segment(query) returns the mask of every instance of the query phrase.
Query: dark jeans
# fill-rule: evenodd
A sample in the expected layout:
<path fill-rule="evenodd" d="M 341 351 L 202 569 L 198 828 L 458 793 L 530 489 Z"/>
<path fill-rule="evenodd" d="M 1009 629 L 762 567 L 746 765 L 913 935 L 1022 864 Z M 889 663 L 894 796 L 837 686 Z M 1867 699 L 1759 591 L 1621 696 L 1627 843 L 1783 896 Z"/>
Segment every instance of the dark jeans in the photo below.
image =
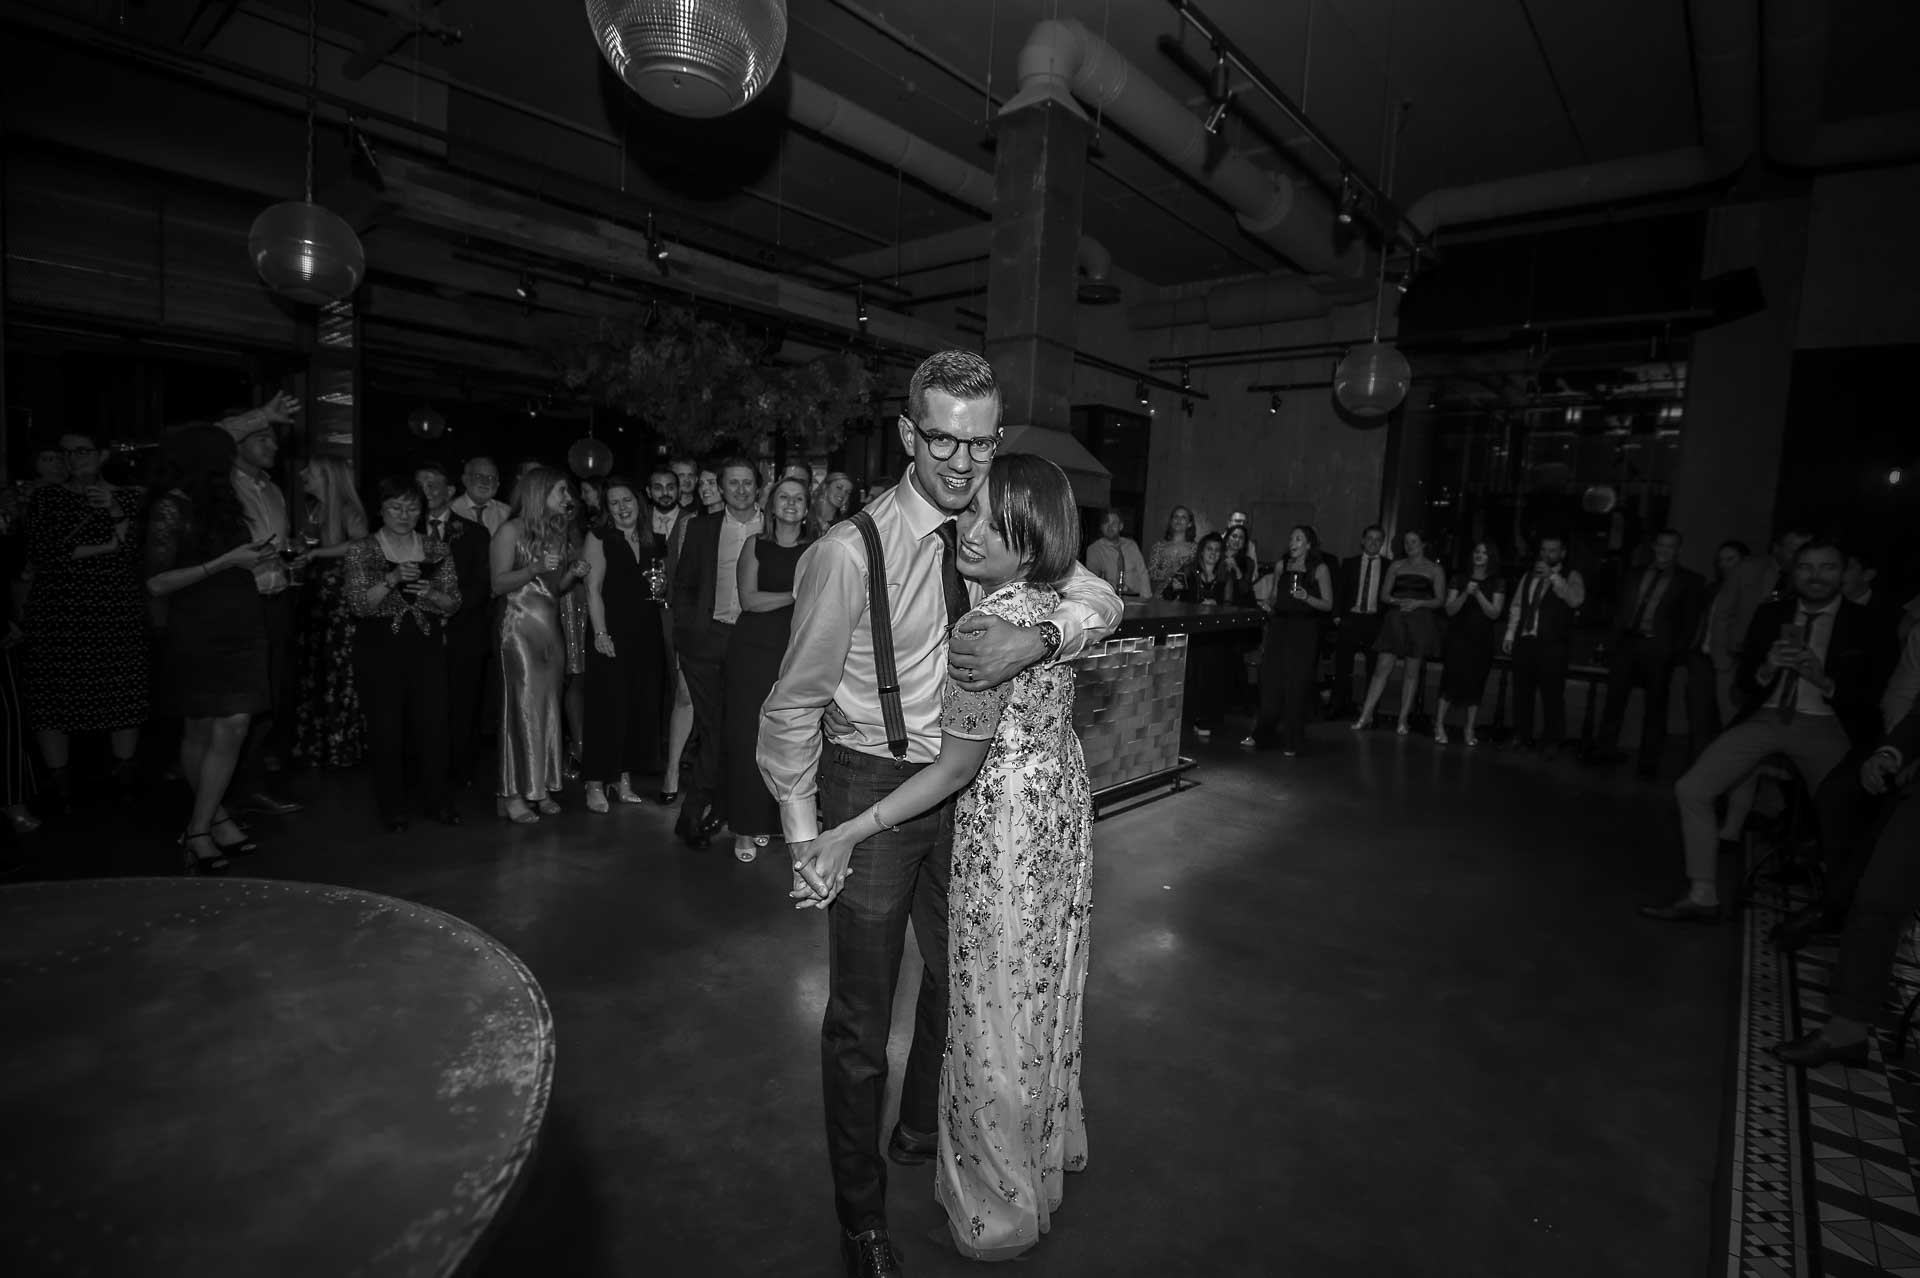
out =
<path fill-rule="evenodd" d="M 1638 754 L 1639 767 L 1650 770 L 1658 765 L 1665 744 L 1673 662 L 1672 649 L 1636 634 L 1623 636 L 1609 666 L 1604 710 L 1597 745 L 1602 751 L 1617 748 L 1628 701 L 1635 687 L 1644 690 L 1643 716 Z"/>
<path fill-rule="evenodd" d="M 1271 739 L 1277 726 L 1281 728 L 1280 744 L 1285 748 L 1297 751 L 1304 747 L 1309 708 L 1312 703 L 1317 680 L 1320 623 L 1317 617 L 1283 613 L 1273 618 L 1266 631 L 1260 681 L 1260 711 L 1253 734 L 1262 740 Z"/>
<path fill-rule="evenodd" d="M 498 665 L 493 659 L 496 634 L 493 623 L 493 611 L 490 605 L 452 620 L 447 629 L 446 658 L 447 749 L 449 778 L 455 786 L 464 786 L 474 781 L 483 715 L 479 707 L 497 705 L 499 700 L 486 698 L 489 667 Z"/>
<path fill-rule="evenodd" d="M 1892 807 L 1866 859 L 1843 930 L 1829 998 L 1832 1014 L 1870 1025 L 1877 1021 L 1900 938 L 1920 903 L 1920 804 L 1910 797 L 1892 800 Z"/>
<path fill-rule="evenodd" d="M 1342 616 L 1334 635 L 1334 663 L 1331 712 L 1336 715 L 1356 711 L 1378 664 L 1379 654 L 1372 648 L 1383 624 L 1384 613 L 1371 614 L 1349 613 Z M 1365 656 L 1365 672 L 1361 682 L 1362 698 L 1355 698 L 1353 668 L 1355 655 Z"/>
<path fill-rule="evenodd" d="M 859 844 L 852 855 L 850 880 L 828 911 L 830 988 L 820 1037 L 827 1140 L 839 1221 L 849 1233 L 885 1227 L 886 1166 L 881 1149 L 891 1014 L 909 917 L 924 966 L 900 1105 L 900 1123 L 918 1135 L 937 1131 L 940 1071 L 947 1029 L 947 897 L 952 841 L 951 802 L 889 831 L 883 831 Z M 852 819 L 895 790 L 922 767 L 827 744 L 818 773 L 821 808 L 826 829 Z"/>
<path fill-rule="evenodd" d="M 232 793 L 249 795 L 264 790 L 267 782 L 265 755 L 282 738 L 279 726 L 291 721 L 290 706 L 296 590 L 290 588 L 274 595 L 260 597 L 267 636 L 269 691 L 268 711 L 252 716 L 231 788 Z"/>
<path fill-rule="evenodd" d="M 696 825 L 707 807 L 718 802 L 720 782 L 724 774 L 724 695 L 723 670 L 727 644 L 732 626 L 716 623 L 710 636 L 697 650 L 690 644 L 677 645 L 681 672 L 686 681 L 694 712 L 695 735 L 689 742 L 686 753 L 691 756 L 690 777 L 680 816 L 682 825 Z M 725 814 L 716 807 L 714 817 L 724 820 Z"/>
<path fill-rule="evenodd" d="M 1538 741 L 1549 746 L 1558 746 L 1565 737 L 1565 688 L 1569 657 L 1568 645 L 1564 641 L 1547 642 L 1535 637 L 1520 637 L 1515 640 L 1512 655 L 1513 688 L 1514 692 L 1513 717 L 1516 740 L 1522 743 L 1534 742 L 1534 710 L 1536 695 L 1541 704 L 1543 729 Z"/>
<path fill-rule="evenodd" d="M 411 618 L 404 619 L 396 632 L 389 617 L 361 621 L 355 633 L 354 659 L 356 683 L 367 724 L 368 745 L 377 810 L 383 823 L 399 820 L 406 815 L 406 775 L 409 756 L 416 761 L 421 807 L 436 814 L 446 802 L 446 696 L 444 639 L 438 626 L 424 636 Z"/>
<path fill-rule="evenodd" d="M 1888 795 L 1870 795 L 1859 782 L 1860 767 L 1876 746 L 1871 742 L 1850 752 L 1819 786 L 1812 797 L 1826 874 L 1821 907 L 1835 922 L 1844 917 L 1854 901 L 1870 860 L 1875 854 L 1879 828 L 1896 800 Z"/>

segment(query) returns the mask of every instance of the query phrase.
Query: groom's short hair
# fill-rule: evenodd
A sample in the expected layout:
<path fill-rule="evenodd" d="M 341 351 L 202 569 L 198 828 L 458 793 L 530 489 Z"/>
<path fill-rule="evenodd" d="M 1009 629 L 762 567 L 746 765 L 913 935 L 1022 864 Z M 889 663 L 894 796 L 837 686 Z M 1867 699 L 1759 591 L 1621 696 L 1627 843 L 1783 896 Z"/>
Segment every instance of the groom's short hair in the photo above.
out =
<path fill-rule="evenodd" d="M 928 411 L 927 392 L 937 390 L 960 400 L 987 398 L 999 399 L 999 391 L 991 367 L 984 358 L 973 352 L 955 349 L 937 352 L 921 362 L 910 380 L 907 401 L 907 413 L 910 421 L 917 425 L 924 422 Z"/>

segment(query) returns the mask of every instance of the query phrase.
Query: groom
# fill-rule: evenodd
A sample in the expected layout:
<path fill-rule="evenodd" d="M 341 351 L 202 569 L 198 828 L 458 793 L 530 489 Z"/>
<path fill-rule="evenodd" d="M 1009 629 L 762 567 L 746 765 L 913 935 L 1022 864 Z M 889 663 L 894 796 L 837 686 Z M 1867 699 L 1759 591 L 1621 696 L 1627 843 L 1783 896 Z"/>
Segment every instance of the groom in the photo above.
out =
<path fill-rule="evenodd" d="M 1000 396 L 988 363 L 968 351 L 944 351 L 927 358 L 913 374 L 899 431 L 913 462 L 907 478 L 868 505 L 881 542 L 906 746 L 903 760 L 890 751 L 877 678 L 864 541 L 853 523 L 837 525 L 804 554 L 796 570 L 793 629 L 779 679 L 763 706 L 758 763 L 778 804 L 796 878 L 823 900 L 832 894 L 815 870 L 810 845 L 819 832 L 859 815 L 938 757 L 943 679 L 949 674 L 970 691 L 993 687 L 1038 661 L 1068 659 L 1113 628 L 1122 605 L 1107 584 L 1081 571 L 1068 583 L 1054 617 L 1030 628 L 987 618 L 948 645 L 948 628 L 970 605 L 954 559 L 958 519 L 974 505 L 1000 440 Z M 949 804 L 860 843 L 850 862 L 850 878 L 829 907 L 830 990 L 821 1033 L 827 1137 L 846 1272 L 853 1278 L 890 1278 L 903 1272 L 885 1226 L 885 1165 L 879 1150 L 891 1010 L 910 916 L 924 967 L 898 1121 L 889 1141 L 888 1155 L 901 1164 L 923 1163 L 935 1153 L 939 1078 L 947 1022 L 947 891 L 952 832 Z"/>

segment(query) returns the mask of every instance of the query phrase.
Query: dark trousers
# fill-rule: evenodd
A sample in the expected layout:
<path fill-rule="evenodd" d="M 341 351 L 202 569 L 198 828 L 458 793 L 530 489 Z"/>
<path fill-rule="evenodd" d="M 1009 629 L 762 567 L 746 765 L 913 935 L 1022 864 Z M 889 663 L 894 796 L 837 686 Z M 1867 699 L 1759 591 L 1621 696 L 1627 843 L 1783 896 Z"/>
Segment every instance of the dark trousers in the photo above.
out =
<path fill-rule="evenodd" d="M 1695 650 L 1685 658 L 1689 762 L 1696 759 L 1723 727 L 1718 703 L 1716 671 L 1711 658 Z"/>
<path fill-rule="evenodd" d="M 446 735 L 449 780 L 456 786 L 469 785 L 475 777 L 483 716 L 480 707 L 498 704 L 486 697 L 488 668 L 493 665 L 494 630 L 490 605 L 455 618 L 446 629 L 446 703 L 448 712 Z"/>
<path fill-rule="evenodd" d="M 1854 901 L 1869 862 L 1875 854 L 1880 827 L 1896 800 L 1888 795 L 1870 795 L 1859 782 L 1860 767 L 1876 747 L 1871 743 L 1854 748 L 1822 781 L 1812 797 L 1825 870 L 1821 907 L 1835 923 L 1845 916 Z"/>
<path fill-rule="evenodd" d="M 657 634 L 649 648 L 632 635 L 614 635 L 614 658 L 588 648 L 587 699 L 583 767 L 585 779 L 612 784 L 624 773 L 650 775 L 661 771 L 660 747 L 664 714 L 663 699 L 666 689 Z"/>
<path fill-rule="evenodd" d="M 1338 715 L 1353 712 L 1359 706 L 1379 660 L 1379 654 L 1373 647 L 1383 624 L 1384 614 L 1347 613 L 1341 618 L 1334 635 L 1334 662 L 1331 713 Z M 1365 655 L 1365 672 L 1361 682 L 1362 696 L 1356 698 L 1353 671 L 1355 655 Z"/>
<path fill-rule="evenodd" d="M 1270 740 L 1277 726 L 1281 729 L 1280 743 L 1285 749 L 1298 750 L 1304 746 L 1309 707 L 1312 703 L 1317 680 L 1320 625 L 1318 618 L 1285 612 L 1274 617 L 1266 630 L 1260 680 L 1260 711 L 1253 734 L 1258 738 Z"/>
<path fill-rule="evenodd" d="M 689 742 L 687 753 L 691 755 L 690 776 L 680 818 L 681 825 L 696 825 L 707 808 L 716 801 L 723 772 L 725 751 L 723 668 L 732 626 L 716 623 L 700 643 L 676 643 L 676 649 L 694 711 L 695 735 Z M 714 816 L 723 820 L 725 814 L 716 809 Z"/>
<path fill-rule="evenodd" d="M 821 1049 L 827 1142 L 841 1227 L 855 1233 L 885 1226 L 886 1165 L 881 1150 L 891 1015 L 909 917 L 924 966 L 900 1104 L 900 1123 L 923 1137 L 937 1132 L 940 1072 L 947 1027 L 947 896 L 952 843 L 951 803 L 862 841 L 851 854 L 851 879 L 829 910 L 829 997 L 822 1026 Z M 853 818 L 894 791 L 923 766 L 903 764 L 829 744 L 824 749 L 818 775 L 821 812 L 827 829 Z"/>
<path fill-rule="evenodd" d="M 1538 740 L 1549 746 L 1557 746 L 1565 737 L 1565 688 L 1569 657 L 1568 645 L 1563 641 L 1544 641 L 1536 637 L 1520 637 L 1515 640 L 1512 655 L 1514 700 L 1513 715 L 1516 739 L 1523 743 L 1534 742 L 1534 712 L 1536 696 L 1541 704 L 1543 730 Z"/>
<path fill-rule="evenodd" d="M 1828 998 L 1832 1014 L 1870 1025 L 1877 1020 L 1891 970 L 1902 935 L 1920 903 L 1920 804 L 1910 798 L 1894 799 L 1863 866 L 1841 936 L 1838 957 Z"/>
<path fill-rule="evenodd" d="M 252 716 L 231 789 L 235 794 L 252 794 L 266 788 L 265 756 L 280 737 L 278 726 L 291 720 L 288 702 L 291 695 L 296 590 L 288 589 L 274 595 L 260 597 L 267 636 L 269 691 L 268 711 Z"/>
<path fill-rule="evenodd" d="M 403 619 L 395 632 L 390 618 L 376 618 L 360 623 L 355 634 L 354 658 L 356 683 L 367 724 L 368 746 L 377 808 L 382 822 L 396 821 L 406 816 L 407 764 L 410 757 L 416 762 L 421 809 L 436 813 L 446 802 L 447 750 L 445 733 L 447 721 L 444 638 L 437 624 L 430 634 L 422 634 L 411 618 Z"/>
<path fill-rule="evenodd" d="M 1605 704 L 1597 745 L 1601 750 L 1612 750 L 1618 745 L 1627 703 L 1635 687 L 1644 690 L 1643 716 L 1637 761 L 1643 770 L 1657 767 L 1666 738 L 1673 656 L 1671 648 L 1636 634 L 1623 636 L 1609 666 Z"/>

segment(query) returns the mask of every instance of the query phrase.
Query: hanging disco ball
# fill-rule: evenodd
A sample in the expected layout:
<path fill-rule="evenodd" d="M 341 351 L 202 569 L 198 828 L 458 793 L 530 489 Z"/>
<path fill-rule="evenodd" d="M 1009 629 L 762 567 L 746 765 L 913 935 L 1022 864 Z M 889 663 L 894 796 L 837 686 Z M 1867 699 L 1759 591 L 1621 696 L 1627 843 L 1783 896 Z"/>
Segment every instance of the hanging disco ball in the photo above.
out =
<path fill-rule="evenodd" d="M 1401 404 L 1410 388 L 1411 372 L 1407 359 L 1391 344 L 1375 341 L 1352 348 L 1341 361 L 1336 370 L 1334 380 L 1334 395 L 1341 408 L 1358 417 L 1383 417 Z"/>
<path fill-rule="evenodd" d="M 603 477 L 611 472 L 613 460 L 611 449 L 596 439 L 588 437 L 576 441 L 568 451 L 568 464 L 578 478 Z"/>
<path fill-rule="evenodd" d="M 787 27 L 786 0 L 586 0 L 586 13 L 598 47 L 610 65 L 636 94 L 659 108 L 686 118 L 718 117 L 750 103 L 770 82 L 783 53 Z"/>
<path fill-rule="evenodd" d="M 277 203 L 261 213 L 251 227 L 248 244 L 250 257 L 260 278 L 275 292 L 297 302 L 314 305 L 342 300 L 353 293 L 365 274 L 365 254 L 356 234 L 343 219 L 315 203 L 301 201 Z"/>
<path fill-rule="evenodd" d="M 415 410 L 410 415 L 407 423 L 409 431 L 418 438 L 431 440 L 440 438 L 446 432 L 446 420 L 440 412 L 430 407 L 422 407 Z"/>

